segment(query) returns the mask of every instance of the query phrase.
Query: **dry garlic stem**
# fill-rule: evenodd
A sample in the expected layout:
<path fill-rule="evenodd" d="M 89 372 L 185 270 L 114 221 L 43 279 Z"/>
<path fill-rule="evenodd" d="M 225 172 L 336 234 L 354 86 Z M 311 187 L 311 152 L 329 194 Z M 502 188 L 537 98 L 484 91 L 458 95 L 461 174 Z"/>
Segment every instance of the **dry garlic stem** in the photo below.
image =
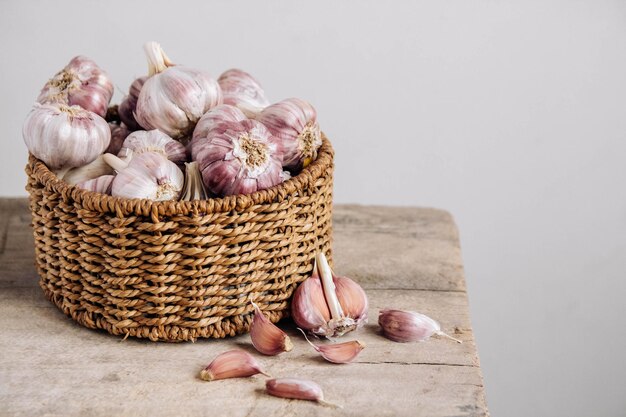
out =
<path fill-rule="evenodd" d="M 293 345 L 288 335 L 271 322 L 262 312 L 256 303 L 252 302 L 255 312 L 250 329 L 250 334 L 253 345 L 260 353 L 267 355 L 275 355 L 292 350 Z"/>
<path fill-rule="evenodd" d="M 391 340 L 397 342 L 410 342 L 423 341 L 431 337 L 433 334 L 451 339 L 459 343 L 463 342 L 443 332 L 439 323 L 431 318 L 425 315 L 416 312 L 391 309 L 382 309 L 380 313 L 378 322 L 382 329 L 384 335 Z"/>
<path fill-rule="evenodd" d="M 315 350 L 321 354 L 323 358 L 330 362 L 338 364 L 343 364 L 348 363 L 355 359 L 365 347 L 365 344 L 357 340 L 348 342 L 325 345 L 315 345 L 310 341 L 303 330 L 299 329 L 303 334 L 306 340 Z"/>
<path fill-rule="evenodd" d="M 284 398 L 314 401 L 322 404 L 342 408 L 334 404 L 325 401 L 322 389 L 317 383 L 309 380 L 294 378 L 278 378 L 276 379 L 271 379 L 266 381 L 266 392 L 273 396 Z"/>
<path fill-rule="evenodd" d="M 210 381 L 231 378 L 249 377 L 258 374 L 269 375 L 263 371 L 259 363 L 248 353 L 242 350 L 235 349 L 220 354 L 206 367 L 200 372 L 200 378 L 206 381 Z"/>
<path fill-rule="evenodd" d="M 204 185 L 200 171 L 197 162 L 186 163 L 185 164 L 185 178 L 182 193 L 180 199 L 182 201 L 204 200 L 208 199 L 208 194 Z"/>

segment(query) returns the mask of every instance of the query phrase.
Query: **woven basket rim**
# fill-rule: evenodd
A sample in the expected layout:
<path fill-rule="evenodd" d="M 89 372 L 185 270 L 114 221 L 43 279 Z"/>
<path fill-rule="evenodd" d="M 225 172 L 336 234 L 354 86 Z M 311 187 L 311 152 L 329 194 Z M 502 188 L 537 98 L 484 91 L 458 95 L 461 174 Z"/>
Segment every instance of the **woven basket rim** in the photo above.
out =
<path fill-rule="evenodd" d="M 33 175 L 37 178 L 49 189 L 71 199 L 86 209 L 98 212 L 110 212 L 122 217 L 132 214 L 157 218 L 166 215 L 192 215 L 218 213 L 226 213 L 234 210 L 241 211 L 255 205 L 275 203 L 282 201 L 322 177 L 327 167 L 333 164 L 334 151 L 331 144 L 326 135 L 322 132 L 322 144 L 318 152 L 317 158 L 297 175 L 282 183 L 272 187 L 249 194 L 242 194 L 204 200 L 184 201 L 156 201 L 148 199 L 128 199 L 121 197 L 115 197 L 82 189 L 74 185 L 70 185 L 60 179 L 42 162 L 29 153 L 29 164 Z"/>

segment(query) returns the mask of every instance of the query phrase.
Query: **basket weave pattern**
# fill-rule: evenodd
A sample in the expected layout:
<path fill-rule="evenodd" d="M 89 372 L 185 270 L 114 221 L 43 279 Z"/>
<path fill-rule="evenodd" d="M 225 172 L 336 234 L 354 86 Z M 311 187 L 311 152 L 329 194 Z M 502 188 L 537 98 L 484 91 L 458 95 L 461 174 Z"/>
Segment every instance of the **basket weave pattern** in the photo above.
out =
<path fill-rule="evenodd" d="M 311 274 L 316 250 L 330 254 L 332 225 L 333 149 L 325 136 L 317 159 L 297 176 L 275 187 L 252 194 L 189 202 L 155 202 L 148 200 L 116 198 L 82 190 L 60 180 L 40 161 L 31 155 L 26 168 L 36 254 L 36 264 L 42 288 L 46 296 L 66 314 L 85 327 L 107 330 L 110 334 L 148 338 L 154 341 L 185 341 L 200 338 L 224 338 L 248 331 L 253 310 L 249 299 L 253 299 L 274 323 L 287 315 L 290 297 L 298 284 Z"/>

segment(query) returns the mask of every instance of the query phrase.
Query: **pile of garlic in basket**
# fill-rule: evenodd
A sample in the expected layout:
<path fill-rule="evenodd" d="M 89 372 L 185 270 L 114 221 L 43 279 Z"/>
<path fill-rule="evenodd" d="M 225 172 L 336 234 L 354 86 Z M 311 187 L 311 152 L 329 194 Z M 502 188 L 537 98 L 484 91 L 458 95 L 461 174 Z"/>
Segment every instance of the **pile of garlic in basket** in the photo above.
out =
<path fill-rule="evenodd" d="M 227 70 L 216 80 L 204 71 L 172 63 L 157 42 L 148 42 L 144 47 L 148 61 L 148 75 L 137 79 L 132 83 L 128 94 L 117 108 L 117 117 L 105 120 L 114 88 L 109 76 L 91 59 L 79 55 L 46 83 L 23 126 L 23 137 L 30 153 L 43 162 L 67 183 L 87 190 L 124 198 L 139 198 L 155 200 L 197 200 L 240 194 L 248 194 L 275 186 L 297 174 L 315 159 L 322 142 L 316 111 L 308 102 L 293 97 L 270 105 L 260 84 L 249 74 L 238 69 Z"/>

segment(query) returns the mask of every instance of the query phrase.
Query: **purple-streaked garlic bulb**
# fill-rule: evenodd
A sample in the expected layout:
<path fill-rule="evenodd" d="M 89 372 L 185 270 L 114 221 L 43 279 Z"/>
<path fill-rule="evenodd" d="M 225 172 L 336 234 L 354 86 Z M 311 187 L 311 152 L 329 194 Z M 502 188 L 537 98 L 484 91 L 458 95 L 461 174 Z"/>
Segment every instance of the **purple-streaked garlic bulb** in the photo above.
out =
<path fill-rule="evenodd" d="M 296 173 L 316 159 L 318 150 L 322 143 L 320 128 L 317 122 L 316 110 L 306 101 L 295 98 L 290 98 L 267 107 L 258 115 L 257 120 L 264 124 L 282 143 L 283 151 L 283 166 L 292 173 Z"/>
<path fill-rule="evenodd" d="M 192 141 L 196 138 L 206 138 L 208 132 L 216 127 L 220 124 L 226 122 L 239 122 L 247 119 L 246 115 L 241 110 L 234 106 L 227 104 L 221 104 L 211 109 L 202 116 L 197 123 L 193 132 Z"/>
<path fill-rule="evenodd" d="M 256 79 L 246 72 L 239 69 L 230 69 L 220 75 L 218 82 L 222 90 L 223 98 L 225 104 L 229 104 L 237 107 L 250 118 L 255 118 L 258 113 L 270 104 L 266 97 L 263 89 Z"/>
<path fill-rule="evenodd" d="M 109 76 L 92 60 L 83 56 L 76 56 L 67 65 L 45 84 L 37 100 L 40 103 L 61 103 L 69 106 L 76 105 L 104 117 L 113 94 L 114 88 Z"/>
<path fill-rule="evenodd" d="M 118 108 L 118 113 L 121 120 L 131 131 L 143 129 L 137 122 L 134 115 L 140 91 L 148 77 L 145 75 L 134 80 L 129 89 L 128 95 L 124 97 Z"/>
<path fill-rule="evenodd" d="M 207 72 L 173 64 L 165 54 L 159 44 L 155 42 L 148 42 L 144 47 L 149 62 L 149 77 L 145 82 L 139 94 L 135 112 L 135 117 L 140 126 L 148 130 L 158 129 L 176 139 L 191 135 L 198 120 L 210 109 L 222 103 L 222 94 L 218 83 Z"/>
<path fill-rule="evenodd" d="M 83 166 L 91 162 L 107 148 L 110 142 L 111 132 L 107 122 L 97 114 L 77 106 L 71 106 L 55 103 L 48 104 L 36 104 L 27 116 L 23 126 L 23 137 L 28 150 L 37 158 L 53 169 L 59 169 Z"/>
<path fill-rule="evenodd" d="M 118 172 L 112 184 L 111 195 L 116 197 L 150 199 L 156 201 L 173 200 L 178 199 L 183 187 L 184 175 L 180 168 L 160 153 L 150 152 L 145 152 L 134 157 L 127 163 L 110 154 L 105 154 L 106 161 Z"/>
<path fill-rule="evenodd" d="M 198 162 L 204 183 L 209 191 L 220 196 L 240 194 L 247 194 L 274 186 L 282 182 L 281 151 L 268 130 L 260 123 L 253 120 L 245 120 L 240 122 L 226 122 L 218 129 L 209 130 L 205 140 L 197 139 L 193 142 L 192 151 L 193 159 Z"/>
<path fill-rule="evenodd" d="M 111 140 L 108 147 L 104 152 L 107 153 L 118 154 L 126 138 L 131 132 L 124 123 L 119 124 L 112 122 L 108 122 L 111 132 Z"/>
<path fill-rule="evenodd" d="M 173 139 L 164 133 L 155 129 L 156 130 L 146 131 L 141 130 L 133 132 L 128 135 L 123 143 L 120 153 L 124 153 L 127 149 L 132 150 L 135 156 L 145 152 L 154 152 L 162 154 L 171 161 L 175 163 L 182 164 L 186 159 L 186 149 L 181 143 Z"/>
<path fill-rule="evenodd" d="M 112 182 L 115 177 L 114 175 L 103 175 L 96 178 L 84 181 L 77 184 L 77 187 L 90 191 L 110 195 L 111 191 Z"/>

